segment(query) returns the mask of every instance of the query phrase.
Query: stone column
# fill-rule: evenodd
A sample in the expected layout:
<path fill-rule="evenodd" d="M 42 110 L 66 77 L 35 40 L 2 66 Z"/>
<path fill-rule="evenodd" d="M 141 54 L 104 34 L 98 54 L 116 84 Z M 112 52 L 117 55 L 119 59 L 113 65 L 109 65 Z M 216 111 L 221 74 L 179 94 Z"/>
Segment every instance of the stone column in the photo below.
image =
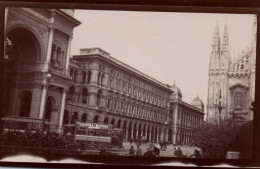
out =
<path fill-rule="evenodd" d="M 43 86 L 41 100 L 40 108 L 39 119 L 43 119 L 43 117 L 45 105 L 47 92 L 47 86 L 45 83 Z"/>
<path fill-rule="evenodd" d="M 131 128 L 131 138 L 133 138 L 133 128 Z"/>
<path fill-rule="evenodd" d="M 21 100 L 19 96 L 19 88 L 15 87 L 11 89 L 10 94 L 11 97 L 9 99 L 9 103 L 12 103 L 10 104 L 9 105 L 9 110 L 8 108 L 9 113 L 8 114 L 12 116 L 18 116 L 19 112 L 20 112 L 19 107 L 20 109 L 20 100 Z"/>
<path fill-rule="evenodd" d="M 32 94 L 32 98 L 30 112 L 30 117 L 33 118 L 38 118 L 39 116 L 39 109 L 40 111 L 39 107 L 40 109 L 41 99 L 42 91 L 41 86 L 35 86 L 33 89 Z"/>
<path fill-rule="evenodd" d="M 149 133 L 149 142 L 153 141 L 152 140 L 151 136 L 152 132 L 151 130 Z"/>
<path fill-rule="evenodd" d="M 165 137 L 165 141 L 168 141 L 168 130 L 166 129 Z"/>
<path fill-rule="evenodd" d="M 126 140 L 128 140 L 128 128 L 126 126 Z"/>
<path fill-rule="evenodd" d="M 62 98 L 60 111 L 59 122 L 58 133 L 60 133 L 61 135 L 62 131 L 63 121 L 64 113 L 65 103 L 66 95 L 66 91 L 67 90 L 63 89 Z"/>
<path fill-rule="evenodd" d="M 149 130 L 146 130 L 145 134 L 145 138 L 148 142 L 150 140 L 147 139 L 149 134 L 148 131 Z"/>
<path fill-rule="evenodd" d="M 51 25 L 50 28 L 49 37 L 48 42 L 47 53 L 44 69 L 44 71 L 47 72 L 49 68 L 50 58 L 51 60 L 51 53 L 52 47 L 53 37 L 54 29 Z"/>
<path fill-rule="evenodd" d="M 66 64 L 65 71 L 66 69 L 66 74 L 69 75 L 69 68 L 70 54 L 71 46 L 71 42 L 73 38 L 72 36 L 69 36 L 68 41 L 67 53 L 65 54 L 67 54 L 66 57 Z"/>

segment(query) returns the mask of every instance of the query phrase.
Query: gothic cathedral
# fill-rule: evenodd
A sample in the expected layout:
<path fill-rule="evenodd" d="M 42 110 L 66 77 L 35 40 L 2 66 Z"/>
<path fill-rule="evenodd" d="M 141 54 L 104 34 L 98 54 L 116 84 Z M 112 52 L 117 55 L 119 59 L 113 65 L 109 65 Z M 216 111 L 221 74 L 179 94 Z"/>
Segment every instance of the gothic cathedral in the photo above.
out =
<path fill-rule="evenodd" d="M 255 76 L 256 54 L 256 41 L 257 25 L 256 16 L 254 16 L 254 21 L 252 27 L 252 41 L 249 47 L 242 51 L 242 52 L 236 59 L 232 59 L 229 44 L 229 38 L 227 26 L 225 24 L 224 31 L 221 38 L 220 36 L 219 27 L 220 26 L 216 25 L 213 37 L 212 45 L 212 49 L 210 59 L 208 77 L 208 86 L 207 109 L 207 120 L 216 120 L 220 118 L 224 119 L 231 118 L 238 122 L 244 122 L 253 119 L 253 114 L 250 108 L 251 102 L 255 100 Z"/>

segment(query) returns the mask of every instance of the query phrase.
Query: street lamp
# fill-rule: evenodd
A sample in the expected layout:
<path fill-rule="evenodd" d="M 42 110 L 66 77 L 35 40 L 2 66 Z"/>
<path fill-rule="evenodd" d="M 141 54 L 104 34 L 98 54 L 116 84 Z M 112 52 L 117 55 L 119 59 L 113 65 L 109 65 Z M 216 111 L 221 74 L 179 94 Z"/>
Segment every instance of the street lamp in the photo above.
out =
<path fill-rule="evenodd" d="M 46 106 L 46 103 L 48 95 L 48 92 L 49 82 L 52 75 L 49 73 L 46 75 L 46 80 L 44 84 L 46 87 L 46 93 L 44 105 L 43 112 L 42 120 L 43 132 L 45 129 L 45 112 L 46 108 L 45 110 Z"/>

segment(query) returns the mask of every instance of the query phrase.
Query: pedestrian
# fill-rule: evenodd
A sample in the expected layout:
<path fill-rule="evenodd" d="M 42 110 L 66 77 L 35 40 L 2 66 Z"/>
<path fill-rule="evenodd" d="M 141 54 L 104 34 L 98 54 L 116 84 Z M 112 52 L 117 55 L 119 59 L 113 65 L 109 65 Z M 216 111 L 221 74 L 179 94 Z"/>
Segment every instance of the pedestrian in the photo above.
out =
<path fill-rule="evenodd" d="M 194 152 L 194 154 L 189 157 L 193 157 L 194 156 L 196 158 L 201 158 L 201 155 L 199 150 L 195 147 Z"/>
<path fill-rule="evenodd" d="M 132 145 L 131 148 L 129 150 L 129 156 L 134 156 L 135 154 L 134 147 Z"/>
<path fill-rule="evenodd" d="M 136 152 L 136 156 L 142 156 L 142 151 L 139 145 L 138 144 Z"/>
<path fill-rule="evenodd" d="M 179 158 L 183 156 L 182 151 L 180 148 L 180 146 L 178 146 L 177 151 L 176 149 L 174 153 L 175 155 L 175 156 Z"/>
<path fill-rule="evenodd" d="M 163 150 L 163 143 L 164 142 L 160 141 L 160 150 Z"/>
<path fill-rule="evenodd" d="M 177 150 L 175 146 L 174 148 L 174 156 L 176 156 L 176 150 Z"/>

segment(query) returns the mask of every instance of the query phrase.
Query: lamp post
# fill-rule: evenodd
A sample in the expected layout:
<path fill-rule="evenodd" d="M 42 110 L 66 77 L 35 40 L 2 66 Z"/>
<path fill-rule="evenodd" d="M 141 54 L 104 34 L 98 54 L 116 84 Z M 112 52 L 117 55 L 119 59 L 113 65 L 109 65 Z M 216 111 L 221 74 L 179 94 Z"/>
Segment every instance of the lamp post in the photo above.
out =
<path fill-rule="evenodd" d="M 49 83 L 51 76 L 51 75 L 49 72 L 46 76 L 45 87 L 46 85 L 46 94 L 44 104 L 43 113 L 42 120 L 43 132 L 45 129 L 45 118 L 46 104 L 47 99 L 48 95 L 48 91 Z"/>

